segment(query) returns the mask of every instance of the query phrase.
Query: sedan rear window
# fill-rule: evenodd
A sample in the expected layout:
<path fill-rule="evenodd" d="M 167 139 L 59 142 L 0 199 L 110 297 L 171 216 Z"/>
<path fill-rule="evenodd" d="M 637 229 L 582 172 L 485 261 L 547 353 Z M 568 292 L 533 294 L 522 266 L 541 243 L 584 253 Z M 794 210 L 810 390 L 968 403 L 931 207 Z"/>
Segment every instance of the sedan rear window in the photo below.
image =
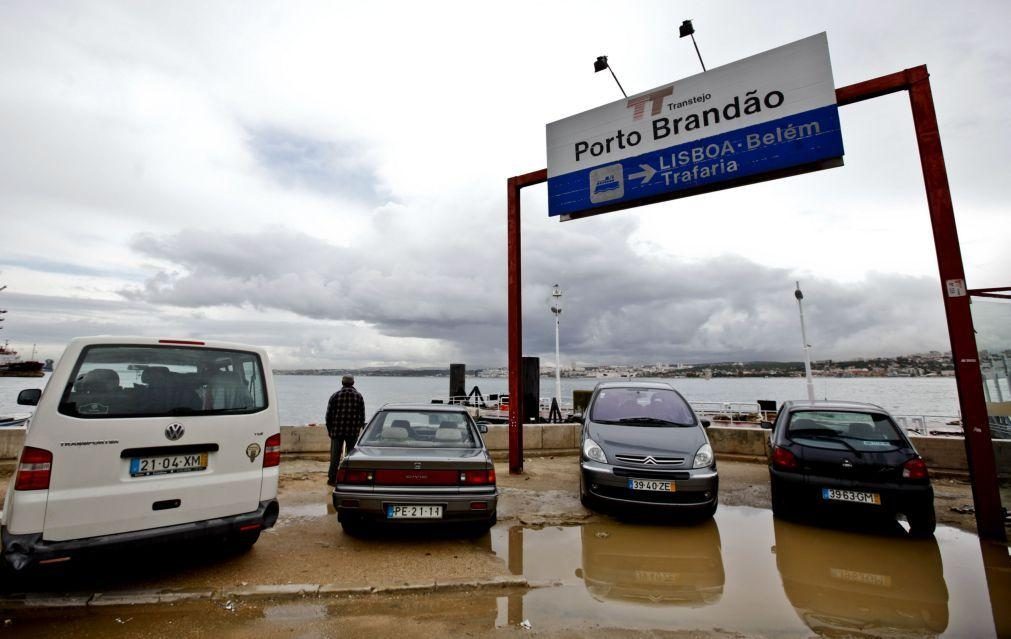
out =
<path fill-rule="evenodd" d="M 875 413 L 844 411 L 800 411 L 791 414 L 786 433 L 791 439 L 805 443 L 834 443 L 845 448 L 852 448 L 863 451 L 888 450 L 904 443 L 902 436 L 893 422 L 887 415 Z"/>
<path fill-rule="evenodd" d="M 593 405 L 590 418 L 594 422 L 628 424 L 688 426 L 696 424 L 695 416 L 691 409 L 679 394 L 670 389 L 640 388 L 608 388 L 600 390 L 597 394 Z"/>
<path fill-rule="evenodd" d="M 409 411 L 391 410 L 378 413 L 372 421 L 359 444 L 366 446 L 424 448 L 473 448 L 479 445 L 467 414 L 441 411 Z"/>
<path fill-rule="evenodd" d="M 257 353 L 230 350 L 176 346 L 103 345 L 86 347 L 77 364 L 74 374 L 64 390 L 59 409 L 62 414 L 84 418 L 146 417 L 166 416 L 251 413 L 264 409 L 267 403 L 262 364 Z"/>

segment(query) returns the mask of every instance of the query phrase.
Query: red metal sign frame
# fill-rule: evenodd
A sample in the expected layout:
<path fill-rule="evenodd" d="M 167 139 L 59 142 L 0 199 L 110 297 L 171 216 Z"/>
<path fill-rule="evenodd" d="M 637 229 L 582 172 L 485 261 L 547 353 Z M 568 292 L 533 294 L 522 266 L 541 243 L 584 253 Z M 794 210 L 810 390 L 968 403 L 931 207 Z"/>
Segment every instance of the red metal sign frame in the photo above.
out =
<path fill-rule="evenodd" d="M 901 91 L 908 91 L 927 197 L 952 352 L 979 536 L 990 539 L 1006 539 L 1006 533 L 997 480 L 996 464 L 983 391 L 983 384 L 965 280 L 964 270 L 927 68 L 921 66 L 836 89 L 836 96 L 839 107 Z M 521 473 L 523 468 L 523 393 L 520 369 L 522 350 L 521 235 L 521 189 L 547 181 L 547 169 L 508 178 L 507 258 L 508 264 L 508 356 L 510 405 L 509 428 L 509 473 Z M 951 281 L 960 283 L 953 294 L 948 285 Z"/>

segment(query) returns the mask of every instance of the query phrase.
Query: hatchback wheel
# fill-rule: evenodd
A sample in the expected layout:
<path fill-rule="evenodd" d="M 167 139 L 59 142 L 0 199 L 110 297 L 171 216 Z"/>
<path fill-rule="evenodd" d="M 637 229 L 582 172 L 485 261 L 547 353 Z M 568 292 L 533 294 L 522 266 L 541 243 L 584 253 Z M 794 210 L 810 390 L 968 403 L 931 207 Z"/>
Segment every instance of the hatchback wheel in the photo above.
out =
<path fill-rule="evenodd" d="M 787 519 L 794 514 L 793 506 L 790 502 L 790 497 L 787 491 L 774 479 L 770 479 L 772 507 L 774 516 Z"/>
<path fill-rule="evenodd" d="M 906 515 L 910 528 L 910 534 L 915 537 L 926 538 L 932 536 L 936 527 L 936 515 L 932 505 L 927 506 L 911 512 Z"/>

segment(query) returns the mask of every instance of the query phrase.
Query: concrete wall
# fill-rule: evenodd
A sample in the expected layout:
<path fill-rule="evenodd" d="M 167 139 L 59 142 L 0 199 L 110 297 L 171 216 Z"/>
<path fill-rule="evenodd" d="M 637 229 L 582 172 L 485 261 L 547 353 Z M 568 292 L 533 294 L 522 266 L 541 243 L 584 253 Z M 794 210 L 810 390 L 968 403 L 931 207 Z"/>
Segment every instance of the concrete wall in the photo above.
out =
<path fill-rule="evenodd" d="M 752 428 L 714 425 L 707 430 L 717 456 L 765 460 L 768 456 L 768 431 Z M 524 428 L 524 448 L 531 454 L 577 452 L 580 439 L 580 424 L 526 424 Z M 960 438 L 913 436 L 911 441 L 932 470 L 947 472 L 968 472 L 964 443 Z M 286 454 L 329 454 L 329 440 L 323 426 L 285 427 L 281 429 L 282 437 L 282 452 Z M 0 429 L 0 460 L 16 460 L 24 441 L 24 428 Z M 492 452 L 508 451 L 508 426 L 503 424 L 491 424 L 485 438 L 486 443 Z M 1011 440 L 995 441 L 996 466 L 1002 478 L 1011 479 Z"/>

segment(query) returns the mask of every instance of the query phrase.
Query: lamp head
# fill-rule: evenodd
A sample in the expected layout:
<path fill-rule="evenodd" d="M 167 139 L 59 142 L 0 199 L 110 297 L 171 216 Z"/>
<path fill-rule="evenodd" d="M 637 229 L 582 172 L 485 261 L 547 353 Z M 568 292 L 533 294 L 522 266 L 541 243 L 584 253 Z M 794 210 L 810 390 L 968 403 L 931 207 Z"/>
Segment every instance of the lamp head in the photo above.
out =
<path fill-rule="evenodd" d="M 682 38 L 690 36 L 694 33 L 694 29 L 691 20 L 684 20 L 679 28 L 679 37 Z"/>
<path fill-rule="evenodd" d="M 598 56 L 594 64 L 594 68 L 595 72 L 599 72 L 604 70 L 608 68 L 608 61 L 607 56 Z"/>

